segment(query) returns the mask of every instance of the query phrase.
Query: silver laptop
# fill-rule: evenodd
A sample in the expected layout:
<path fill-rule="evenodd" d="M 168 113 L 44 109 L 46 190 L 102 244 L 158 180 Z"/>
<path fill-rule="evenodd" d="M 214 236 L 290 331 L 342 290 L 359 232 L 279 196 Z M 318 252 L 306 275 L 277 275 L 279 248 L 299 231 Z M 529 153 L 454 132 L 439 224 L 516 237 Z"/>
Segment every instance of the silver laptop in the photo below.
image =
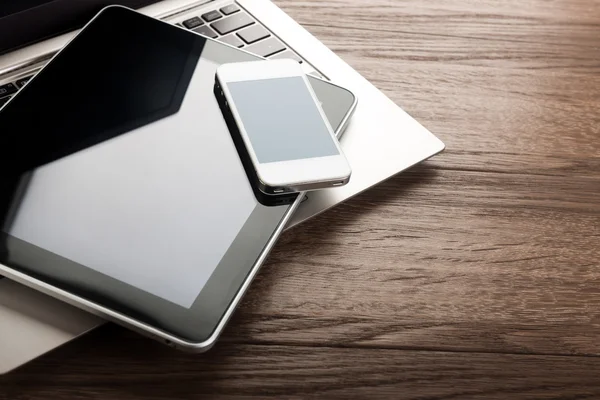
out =
<path fill-rule="evenodd" d="M 148 15 L 181 25 L 196 32 L 231 44 L 268 58 L 288 57 L 298 60 L 308 72 L 330 80 L 353 91 L 360 101 L 341 141 L 343 149 L 353 168 L 352 180 L 348 185 L 335 189 L 311 193 L 290 221 L 288 229 L 314 216 L 443 150 L 444 144 L 396 105 L 269 0 L 153 0 L 90 1 L 68 0 L 32 0 L 27 2 L 12 0 L 0 9 L 0 106 L 12 95 L 59 49 L 74 35 L 73 31 L 56 36 L 59 32 L 67 32 L 75 26 L 82 25 L 104 6 L 110 3 L 119 3 L 139 10 Z M 7 372 L 95 328 L 105 321 L 8 280 L 0 277 L 0 374 Z"/>

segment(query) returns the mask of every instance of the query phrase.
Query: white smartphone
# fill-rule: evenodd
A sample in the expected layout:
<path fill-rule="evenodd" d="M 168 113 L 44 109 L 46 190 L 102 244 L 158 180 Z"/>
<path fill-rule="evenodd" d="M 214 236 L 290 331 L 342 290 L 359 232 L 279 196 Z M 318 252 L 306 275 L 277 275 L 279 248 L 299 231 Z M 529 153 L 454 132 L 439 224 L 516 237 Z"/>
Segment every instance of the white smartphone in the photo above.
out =
<path fill-rule="evenodd" d="M 232 134 L 241 137 L 257 176 L 259 189 L 264 193 L 273 195 L 312 190 L 345 185 L 350 180 L 351 168 L 343 153 L 325 114 L 300 65 L 292 60 L 268 60 L 262 61 L 223 64 L 216 71 L 216 94 L 220 95 L 237 128 Z"/>

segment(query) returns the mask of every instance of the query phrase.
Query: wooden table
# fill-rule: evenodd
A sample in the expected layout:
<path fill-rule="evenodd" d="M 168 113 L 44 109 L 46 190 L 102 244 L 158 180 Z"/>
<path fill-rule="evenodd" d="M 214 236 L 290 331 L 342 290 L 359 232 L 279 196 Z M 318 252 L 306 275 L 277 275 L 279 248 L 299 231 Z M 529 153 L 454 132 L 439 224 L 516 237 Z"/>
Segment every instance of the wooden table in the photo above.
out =
<path fill-rule="evenodd" d="M 277 0 L 278 4 L 445 142 L 446 152 L 284 235 L 216 348 L 204 356 L 182 354 L 111 325 L 0 379 L 0 399 L 172 399 L 252 395 L 278 398 L 316 396 L 325 398 L 488 399 L 555 399 L 600 398 L 600 2 L 596 0 L 367 0 Z"/>

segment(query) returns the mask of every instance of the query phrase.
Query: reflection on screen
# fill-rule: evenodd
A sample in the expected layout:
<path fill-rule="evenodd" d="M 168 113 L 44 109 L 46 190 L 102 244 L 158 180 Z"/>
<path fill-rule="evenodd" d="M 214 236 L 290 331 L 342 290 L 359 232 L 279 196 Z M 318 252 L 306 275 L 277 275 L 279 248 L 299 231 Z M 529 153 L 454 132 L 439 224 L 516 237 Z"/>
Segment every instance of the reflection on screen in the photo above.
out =
<path fill-rule="evenodd" d="M 205 42 L 190 34 L 170 40 L 159 30 L 114 30 L 107 24 L 98 26 L 95 32 L 98 42 L 87 43 L 86 69 L 72 59 L 80 59 L 77 46 L 68 47 L 52 64 L 52 75 L 40 73 L 0 115 L 2 125 L 16 128 L 2 135 L 1 147 L 19 154 L 18 160 L 0 160 L 3 176 L 0 195 L 0 228 L 8 235 L 0 245 L 0 262 L 18 262 L 34 270 L 44 263 L 27 261 L 28 252 L 15 244 L 11 236 L 84 266 L 65 274 L 54 268 L 40 271 L 54 279 L 81 283 L 109 293 L 112 289 L 100 285 L 101 281 L 90 282 L 90 269 L 187 308 L 191 306 L 251 216 L 262 206 L 256 201 L 212 91 L 217 65 L 215 53 L 225 57 L 229 51 L 218 44 Z M 274 225 L 254 228 L 255 237 L 271 233 Z M 278 222 L 287 208 L 268 210 Z M 62 83 L 60 95 L 54 89 L 57 81 Z M 255 252 L 245 248 L 246 256 Z M 84 31 L 79 41 L 90 34 Z M 259 251 L 265 243 L 257 243 Z"/>
<path fill-rule="evenodd" d="M 264 80 L 231 82 L 227 84 L 234 102 L 258 160 L 261 163 L 267 163 L 337 155 L 339 153 L 310 93 L 301 77 L 286 77 Z"/>
<path fill-rule="evenodd" d="M 202 130 L 196 123 L 197 107 L 210 99 L 212 82 L 199 73 L 192 78 L 184 101 L 178 113 L 35 169 L 28 178 L 27 188 L 10 228 L 11 235 L 182 306 L 190 307 L 255 208 L 257 204 L 229 137 L 216 125 L 207 124 Z M 197 67 L 198 71 L 217 69 L 212 63 L 201 60 Z M 218 196 L 225 181 L 228 188 L 228 196 Z M 200 149 L 210 149 L 213 158 Z M 215 165 L 219 165 L 219 173 L 213 173 Z"/>

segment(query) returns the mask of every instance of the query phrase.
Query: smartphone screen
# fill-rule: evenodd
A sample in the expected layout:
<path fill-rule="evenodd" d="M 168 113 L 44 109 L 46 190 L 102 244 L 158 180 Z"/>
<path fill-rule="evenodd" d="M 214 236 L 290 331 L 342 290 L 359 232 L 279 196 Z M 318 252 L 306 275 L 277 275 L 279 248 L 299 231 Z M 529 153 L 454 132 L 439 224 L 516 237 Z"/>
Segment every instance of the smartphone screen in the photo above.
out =
<path fill-rule="evenodd" d="M 272 60 L 256 62 L 224 64 L 217 69 L 216 84 L 222 86 L 218 93 L 224 98 L 225 108 L 229 110 L 238 128 L 232 131 L 233 136 L 241 136 L 256 172 L 259 189 L 266 194 L 275 195 L 314 190 L 345 185 L 351 177 L 351 168 L 343 153 L 332 129 L 300 65 L 292 60 Z"/>
<path fill-rule="evenodd" d="M 338 155 L 339 153 L 331 135 L 302 77 L 294 76 L 278 78 L 231 82 L 227 83 L 233 101 L 244 124 L 246 132 L 251 142 L 259 163 L 266 163 L 295 160 Z"/>

